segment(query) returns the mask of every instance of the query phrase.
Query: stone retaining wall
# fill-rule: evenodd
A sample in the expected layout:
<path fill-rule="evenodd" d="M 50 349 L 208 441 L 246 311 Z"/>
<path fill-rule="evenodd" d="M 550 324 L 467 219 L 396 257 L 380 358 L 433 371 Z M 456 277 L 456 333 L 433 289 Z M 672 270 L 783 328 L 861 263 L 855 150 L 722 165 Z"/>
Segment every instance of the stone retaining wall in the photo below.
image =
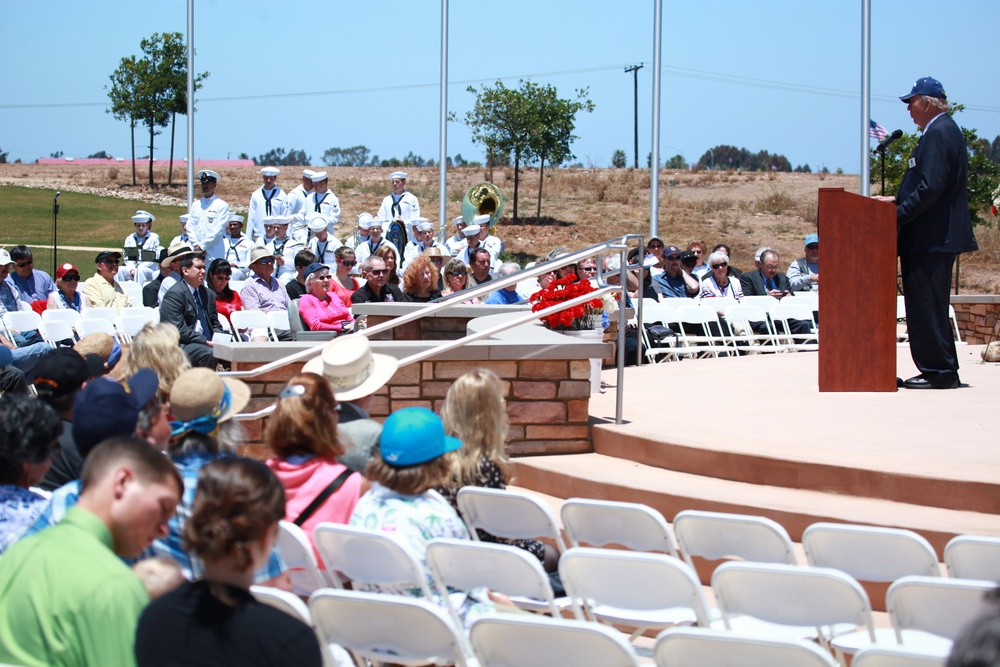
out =
<path fill-rule="evenodd" d="M 950 298 L 954 309 L 961 334 L 962 340 L 971 345 L 986 344 L 990 338 L 997 323 L 1000 312 L 1000 296 L 992 295 L 955 295 Z"/>

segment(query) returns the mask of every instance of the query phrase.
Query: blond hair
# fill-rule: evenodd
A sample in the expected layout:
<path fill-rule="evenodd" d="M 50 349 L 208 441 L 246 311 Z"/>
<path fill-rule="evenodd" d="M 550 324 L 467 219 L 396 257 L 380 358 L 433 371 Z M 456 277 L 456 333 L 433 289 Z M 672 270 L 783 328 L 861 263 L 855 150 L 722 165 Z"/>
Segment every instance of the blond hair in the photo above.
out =
<path fill-rule="evenodd" d="M 442 419 L 447 434 L 459 438 L 464 445 L 455 452 L 456 458 L 453 486 L 459 487 L 477 484 L 480 460 L 486 458 L 496 465 L 506 482 L 509 476 L 509 461 L 505 450 L 508 428 L 508 418 L 500 380 L 495 373 L 487 369 L 475 369 L 460 376 L 449 388 L 442 409 Z"/>
<path fill-rule="evenodd" d="M 155 372 L 159 381 L 157 396 L 161 404 L 165 406 L 169 403 L 170 388 L 179 375 L 190 368 L 189 359 L 180 347 L 180 336 L 177 327 L 172 324 L 163 322 L 156 324 L 151 323 L 144 326 L 132 340 L 128 356 L 125 362 L 125 377 L 130 377 L 142 368 L 149 368 Z"/>

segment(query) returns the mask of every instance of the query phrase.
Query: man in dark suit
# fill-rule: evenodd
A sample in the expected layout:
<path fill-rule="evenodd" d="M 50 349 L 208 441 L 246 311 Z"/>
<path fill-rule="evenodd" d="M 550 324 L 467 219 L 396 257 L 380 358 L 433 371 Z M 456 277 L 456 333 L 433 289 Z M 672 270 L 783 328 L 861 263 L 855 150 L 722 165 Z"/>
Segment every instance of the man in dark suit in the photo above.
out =
<path fill-rule="evenodd" d="M 979 249 L 972 230 L 967 189 L 968 151 L 962 132 L 949 114 L 945 91 L 941 83 L 929 76 L 917 80 L 909 94 L 901 96 L 915 124 L 924 131 L 911 157 L 897 197 L 883 196 L 877 199 L 896 204 L 898 235 L 898 243 L 911 355 L 920 374 L 901 383 L 905 388 L 959 388 L 958 361 L 949 314 L 949 287 L 956 254 Z"/>
<path fill-rule="evenodd" d="M 223 332 L 217 316 L 214 294 L 203 285 L 206 273 L 204 254 L 197 253 L 184 256 L 179 263 L 181 279 L 166 292 L 160 306 L 160 320 L 176 326 L 180 333 L 180 344 L 194 367 L 215 368 L 212 337 L 215 332 Z"/>
<path fill-rule="evenodd" d="M 771 296 L 777 299 L 794 296 L 788 276 L 780 272 L 780 260 L 778 252 L 769 248 L 761 253 L 758 270 L 743 272 L 739 279 L 744 296 Z M 812 323 L 806 320 L 790 319 L 789 324 L 790 334 L 806 334 L 812 332 Z M 763 334 L 768 331 L 765 322 L 751 322 L 752 327 L 756 333 Z"/>

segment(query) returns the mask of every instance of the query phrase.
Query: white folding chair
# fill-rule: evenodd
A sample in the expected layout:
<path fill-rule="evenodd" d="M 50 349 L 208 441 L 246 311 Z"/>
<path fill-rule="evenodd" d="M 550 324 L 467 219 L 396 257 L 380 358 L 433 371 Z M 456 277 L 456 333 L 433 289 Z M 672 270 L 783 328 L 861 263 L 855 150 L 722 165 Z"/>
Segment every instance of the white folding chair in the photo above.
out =
<path fill-rule="evenodd" d="M 143 309 L 150 311 L 143 313 L 123 313 L 117 318 L 115 326 L 120 340 L 124 343 L 130 343 L 133 337 L 137 335 L 147 324 L 152 324 L 156 322 L 153 309 Z"/>
<path fill-rule="evenodd" d="M 962 339 L 961 331 L 957 319 L 955 311 L 953 306 L 949 304 L 949 316 L 954 332 L 956 345 L 967 345 L 967 342 Z"/>
<path fill-rule="evenodd" d="M 786 639 L 819 639 L 825 645 L 831 645 L 838 651 L 844 651 L 838 638 L 843 635 L 851 637 L 851 645 L 844 648 L 849 652 L 877 641 L 869 598 L 859 583 L 847 574 L 833 569 L 764 563 L 728 562 L 717 567 L 712 576 L 712 588 L 726 628 Z M 835 632 L 839 635 L 831 641 L 829 635 Z"/>
<path fill-rule="evenodd" d="M 55 348 L 59 342 L 67 340 L 72 341 L 76 340 L 75 334 L 71 326 L 65 321 L 53 319 L 48 321 L 43 321 L 40 332 L 45 340 Z"/>
<path fill-rule="evenodd" d="M 426 554 L 426 561 L 439 595 L 446 600 L 453 617 L 458 621 L 457 613 L 448 594 L 448 588 L 463 591 L 484 587 L 514 598 L 521 597 L 531 599 L 546 606 L 546 611 L 555 617 L 560 615 L 560 608 L 557 603 L 547 575 L 536 558 L 525 550 L 509 545 L 454 539 L 438 538 L 429 542 Z"/>
<path fill-rule="evenodd" d="M 230 280 L 229 285 L 230 289 L 235 292 L 240 293 L 246 281 L 234 280 Z"/>
<path fill-rule="evenodd" d="M 679 359 L 676 353 L 677 347 L 683 342 L 680 335 L 669 337 L 656 345 L 649 337 L 645 325 L 658 323 L 679 332 L 681 328 L 676 307 L 668 302 L 657 302 L 644 298 L 643 320 L 644 324 L 641 334 L 645 351 L 646 359 L 654 363 Z"/>
<path fill-rule="evenodd" d="M 290 330 L 291 327 L 289 317 L 287 310 L 283 310 L 279 311 L 271 311 L 267 313 L 268 318 L 270 322 L 272 330 Z"/>
<path fill-rule="evenodd" d="M 113 323 L 103 318 L 92 318 L 88 317 L 82 317 L 77 323 L 76 328 L 77 332 L 81 338 L 94 333 L 105 333 L 116 338 L 116 330 Z"/>
<path fill-rule="evenodd" d="M 418 556 L 414 554 L 408 546 L 388 533 L 328 522 L 321 522 L 314 530 L 315 543 L 331 581 L 339 572 L 355 584 L 390 585 L 404 586 L 429 600 L 433 600 L 427 574 Z"/>
<path fill-rule="evenodd" d="M 773 306 L 779 303 L 779 300 L 769 295 L 749 295 L 742 298 L 739 303 L 745 305 L 750 305 L 759 307 L 763 309 L 765 313 L 768 313 Z"/>
<path fill-rule="evenodd" d="M 574 611 L 583 613 L 581 620 L 589 618 L 610 624 L 635 628 L 632 641 L 649 628 L 660 628 L 679 623 L 695 623 L 708 627 L 711 620 L 701 586 L 693 570 L 679 559 L 662 554 L 581 547 L 573 547 L 560 557 L 559 570 L 563 585 L 574 604 Z"/>
<path fill-rule="evenodd" d="M 276 337 L 271 326 L 271 322 L 267 314 L 263 311 L 247 310 L 239 310 L 231 312 L 230 319 L 233 328 L 241 332 L 256 329 L 263 329 L 267 331 L 268 338 L 273 341 Z"/>
<path fill-rule="evenodd" d="M 959 535 L 950 540 L 946 546 L 944 553 L 944 558 L 949 576 L 956 578 L 989 580 L 1000 582 L 1000 538 L 974 535 Z"/>
<path fill-rule="evenodd" d="M 138 282 L 131 280 L 126 281 L 120 281 L 123 290 L 133 304 L 142 304 L 142 286 Z"/>
<path fill-rule="evenodd" d="M 39 331 L 40 335 L 43 327 L 43 322 L 41 316 L 32 310 L 21 310 L 17 311 L 8 311 L 3 314 L 3 321 L 7 331 L 11 333 L 16 332 L 22 332 Z"/>
<path fill-rule="evenodd" d="M 898 642 L 904 646 L 927 652 L 949 652 L 952 643 L 967 625 L 982 614 L 994 613 L 984 596 L 996 587 L 997 583 L 989 581 L 917 576 L 907 576 L 899 579 L 890 586 L 886 595 L 886 605 Z"/>
<path fill-rule="evenodd" d="M 908 342 L 908 332 L 905 328 L 906 324 L 906 320 L 905 299 L 903 295 L 897 295 L 896 300 L 897 341 L 899 343 L 904 343 Z M 898 331 L 898 327 L 901 323 L 904 327 L 903 331 Z"/>
<path fill-rule="evenodd" d="M 811 305 L 797 302 L 797 296 L 780 300 L 770 311 L 770 316 L 777 332 L 778 340 L 786 349 L 801 351 L 818 349 L 818 335 Z M 789 321 L 793 319 L 807 321 L 811 326 L 811 332 L 803 334 L 790 334 Z"/>
<path fill-rule="evenodd" d="M 901 647 L 876 645 L 858 651 L 854 656 L 851 663 L 852 667 L 944 667 L 948 657 L 948 652 L 927 652 Z"/>
<path fill-rule="evenodd" d="M 496 615 L 478 620 L 470 630 L 470 640 L 481 667 L 554 667 L 562 665 L 577 667 L 638 667 L 639 662 L 633 649 L 616 630 L 587 622 L 534 616 Z"/>
<path fill-rule="evenodd" d="M 657 637 L 653 652 L 654 660 L 659 667 L 749 667 L 765 665 L 779 667 L 835 667 L 838 663 L 829 652 L 806 640 L 782 640 L 749 634 L 695 627 L 672 627 L 664 630 Z"/>
<path fill-rule="evenodd" d="M 81 318 L 81 314 L 75 310 L 69 309 L 50 309 L 43 310 L 42 317 L 43 323 L 47 324 L 52 321 L 61 321 L 67 323 L 73 329 L 76 324 Z"/>
<path fill-rule="evenodd" d="M 431 602 L 410 597 L 334 589 L 321 589 L 310 595 L 309 606 L 317 632 L 323 643 L 339 645 L 353 654 L 358 665 L 362 665 L 362 659 L 392 664 L 415 665 L 426 664 L 467 666 L 466 643 L 444 610 Z"/>
<path fill-rule="evenodd" d="M 708 303 L 701 306 L 683 306 L 677 309 L 677 315 L 681 330 L 680 336 L 684 344 L 677 350 L 677 355 L 708 356 L 718 357 L 721 353 L 726 351 L 728 339 L 724 335 L 715 307 L 716 303 Z M 692 327 L 700 327 L 702 334 L 688 333 Z M 712 332 L 713 325 L 718 333 Z M 716 298 L 709 301 L 718 301 Z"/>
<path fill-rule="evenodd" d="M 271 587 L 254 585 L 249 589 L 255 599 L 294 617 L 315 629 L 311 613 L 307 604 L 297 594 Z M 351 663 L 351 657 L 339 646 L 331 646 L 320 637 L 317 632 L 317 638 L 323 657 L 324 667 L 334 667 L 339 664 L 347 664 Z M 334 657 L 335 651 L 339 656 Z"/>
<path fill-rule="evenodd" d="M 677 550 L 667 522 L 661 514 L 647 505 L 631 503 L 578 498 L 572 498 L 565 501 L 561 509 L 561 517 L 570 546 L 575 547 L 585 544 L 596 547 L 617 544 L 636 551 L 657 552 L 677 557 Z"/>
<path fill-rule="evenodd" d="M 94 319 L 104 319 L 113 325 L 119 314 L 118 310 L 108 307 L 91 307 L 86 309 L 82 315 L 83 318 Z"/>
<path fill-rule="evenodd" d="M 694 568 L 693 557 L 715 560 L 726 558 L 736 558 L 752 562 L 797 565 L 797 559 L 793 544 L 786 530 L 778 523 L 765 517 L 748 515 L 690 510 L 686 510 L 677 514 L 673 523 L 673 528 L 681 554 L 688 565 Z"/>
<path fill-rule="evenodd" d="M 287 521 L 280 521 L 276 544 L 279 553 L 287 568 L 295 594 L 306 597 L 320 588 L 329 587 L 340 587 L 339 577 L 331 577 L 320 567 L 307 534 L 299 526 Z"/>
<path fill-rule="evenodd" d="M 940 569 L 936 553 L 927 540 L 913 531 L 881 527 L 820 522 L 811 525 L 803 532 L 802 543 L 809 565 L 838 569 L 859 580 L 877 582 L 890 582 L 907 575 L 939 576 Z"/>
<path fill-rule="evenodd" d="M 780 352 L 784 350 L 778 345 L 777 335 L 766 311 L 758 305 L 735 303 L 726 307 L 725 318 L 729 325 L 733 342 L 740 351 L 755 353 L 768 352 Z M 765 333 L 760 334 L 753 330 L 752 323 L 763 322 L 766 328 Z"/>

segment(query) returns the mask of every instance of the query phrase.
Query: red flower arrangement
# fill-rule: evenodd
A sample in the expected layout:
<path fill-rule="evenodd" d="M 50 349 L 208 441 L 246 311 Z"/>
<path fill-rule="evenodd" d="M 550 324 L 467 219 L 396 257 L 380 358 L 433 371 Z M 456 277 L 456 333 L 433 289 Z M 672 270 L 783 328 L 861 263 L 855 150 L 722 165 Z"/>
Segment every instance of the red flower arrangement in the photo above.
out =
<path fill-rule="evenodd" d="M 540 319 L 552 330 L 585 330 L 597 328 L 600 324 L 603 305 L 601 299 L 594 299 Z M 531 295 L 532 312 L 536 312 L 594 291 L 595 289 L 588 280 L 578 281 L 577 276 L 569 273 L 565 278 L 553 280 L 548 287 Z"/>

